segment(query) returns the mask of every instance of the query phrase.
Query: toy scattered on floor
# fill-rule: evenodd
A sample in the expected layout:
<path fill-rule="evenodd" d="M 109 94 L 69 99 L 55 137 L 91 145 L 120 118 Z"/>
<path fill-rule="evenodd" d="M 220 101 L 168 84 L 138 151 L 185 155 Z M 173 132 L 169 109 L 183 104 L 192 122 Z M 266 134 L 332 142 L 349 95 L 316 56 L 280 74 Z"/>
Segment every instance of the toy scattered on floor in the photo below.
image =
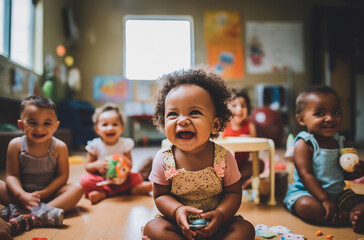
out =
<path fill-rule="evenodd" d="M 74 155 L 73 156 L 69 156 L 69 164 L 83 164 L 85 160 L 85 157 L 84 156 Z"/>
<path fill-rule="evenodd" d="M 332 239 L 333 237 L 333 235 L 331 234 L 329 234 L 324 238 L 328 239 Z"/>
<path fill-rule="evenodd" d="M 197 219 L 195 220 L 194 220 L 190 222 L 189 223 L 190 228 L 193 229 L 201 229 L 207 226 L 208 226 L 209 223 L 210 222 L 205 219 Z"/>
<path fill-rule="evenodd" d="M 340 158 L 340 164 L 343 169 L 347 172 L 352 172 L 354 171 L 354 167 L 359 161 L 359 157 L 358 157 L 356 149 L 352 148 L 344 148 L 340 150 L 341 157 Z"/>
<path fill-rule="evenodd" d="M 318 230 L 315 234 L 315 236 L 322 236 L 323 234 L 321 230 Z"/>
<path fill-rule="evenodd" d="M 98 183 L 95 185 L 100 186 L 110 184 L 110 183 L 120 185 L 124 183 L 127 178 L 129 173 L 131 169 L 131 163 L 129 159 L 125 156 L 122 154 L 114 154 L 105 158 L 108 162 L 109 167 L 105 177 L 106 179 L 107 180 Z"/>
<path fill-rule="evenodd" d="M 304 235 L 298 234 L 289 233 L 285 233 L 281 238 L 281 240 L 305 240 Z"/>
<path fill-rule="evenodd" d="M 259 237 L 267 238 L 267 239 L 275 237 L 277 235 L 287 234 L 291 232 L 288 228 L 285 227 L 280 225 L 269 227 L 268 225 L 262 224 L 257 224 L 255 228 L 256 232 Z"/>

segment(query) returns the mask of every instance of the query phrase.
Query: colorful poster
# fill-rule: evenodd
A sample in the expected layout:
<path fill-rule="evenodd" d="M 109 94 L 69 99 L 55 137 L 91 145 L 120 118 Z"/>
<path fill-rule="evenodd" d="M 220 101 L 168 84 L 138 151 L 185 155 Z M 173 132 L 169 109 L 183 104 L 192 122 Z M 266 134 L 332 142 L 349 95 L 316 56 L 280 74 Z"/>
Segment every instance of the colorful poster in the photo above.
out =
<path fill-rule="evenodd" d="M 244 74 L 244 59 L 242 39 L 242 31 L 240 19 L 240 15 L 238 11 L 226 11 L 223 10 L 219 11 L 206 11 L 205 15 L 204 26 L 205 40 L 207 51 L 208 65 L 218 73 L 225 79 L 241 79 Z"/>
<path fill-rule="evenodd" d="M 132 85 L 129 80 L 125 79 L 121 76 L 95 76 L 93 80 L 93 94 L 94 100 L 99 101 L 106 101 L 123 102 L 128 101 L 132 99 Z"/>
<path fill-rule="evenodd" d="M 204 27 L 205 41 L 206 45 L 217 44 L 229 45 L 232 44 L 242 44 L 242 32 L 241 28 L 240 15 L 238 11 L 232 11 L 219 10 L 215 11 L 205 11 Z"/>
<path fill-rule="evenodd" d="M 213 68 L 216 72 L 220 74 L 223 79 L 238 79 L 243 77 L 244 73 L 243 62 L 244 58 L 243 51 L 243 47 L 241 43 L 236 45 L 211 45 L 207 46 L 208 65 Z"/>
<path fill-rule="evenodd" d="M 246 47 L 247 55 L 246 53 L 247 73 L 256 74 L 278 72 L 285 72 L 289 69 L 297 73 L 303 73 L 305 70 L 304 66 L 303 41 L 303 27 L 301 23 L 295 23 L 259 22 L 248 22 L 246 28 Z"/>

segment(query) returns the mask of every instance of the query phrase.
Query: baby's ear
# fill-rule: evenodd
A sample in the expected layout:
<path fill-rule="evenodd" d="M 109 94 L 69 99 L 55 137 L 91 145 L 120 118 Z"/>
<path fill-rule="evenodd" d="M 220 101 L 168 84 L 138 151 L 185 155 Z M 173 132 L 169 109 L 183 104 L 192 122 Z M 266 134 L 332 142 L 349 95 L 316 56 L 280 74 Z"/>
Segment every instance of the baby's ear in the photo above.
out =
<path fill-rule="evenodd" d="M 212 130 L 212 134 L 214 135 L 218 133 L 221 127 L 221 122 L 220 118 L 215 118 L 214 121 Z"/>
<path fill-rule="evenodd" d="M 296 119 L 298 123 L 302 126 L 306 126 L 306 125 L 304 121 L 303 116 L 300 114 L 296 114 Z"/>
<path fill-rule="evenodd" d="M 24 122 L 23 121 L 19 119 L 18 121 L 17 119 L 17 124 L 20 130 L 23 131 L 24 131 Z"/>

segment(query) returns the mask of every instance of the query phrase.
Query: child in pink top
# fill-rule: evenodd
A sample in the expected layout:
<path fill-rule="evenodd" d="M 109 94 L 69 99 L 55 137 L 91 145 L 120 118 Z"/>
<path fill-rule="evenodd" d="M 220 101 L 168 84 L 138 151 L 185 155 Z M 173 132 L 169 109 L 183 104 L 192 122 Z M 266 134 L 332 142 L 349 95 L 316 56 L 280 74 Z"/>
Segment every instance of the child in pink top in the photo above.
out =
<path fill-rule="evenodd" d="M 155 122 L 158 127 L 163 129 L 169 142 L 158 152 L 153 162 L 153 167 L 149 178 L 153 183 L 153 197 L 161 216 L 148 222 L 144 229 L 144 239 L 216 239 L 254 239 L 255 235 L 254 226 L 240 216 L 234 216 L 240 207 L 242 193 L 240 175 L 236 162 L 232 154 L 221 146 L 214 143 L 209 139 L 217 137 L 231 117 L 231 112 L 227 107 L 231 94 L 225 83 L 219 76 L 205 71 L 201 69 L 176 72 L 165 76 L 155 107 Z"/>

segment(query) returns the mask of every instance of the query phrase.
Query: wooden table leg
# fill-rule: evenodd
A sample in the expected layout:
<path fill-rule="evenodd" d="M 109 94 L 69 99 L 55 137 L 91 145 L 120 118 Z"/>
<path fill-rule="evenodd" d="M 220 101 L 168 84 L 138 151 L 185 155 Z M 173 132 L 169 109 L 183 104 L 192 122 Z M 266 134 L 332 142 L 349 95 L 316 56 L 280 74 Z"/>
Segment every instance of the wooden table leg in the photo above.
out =
<path fill-rule="evenodd" d="M 276 205 L 275 192 L 275 152 L 275 145 L 273 140 L 269 139 L 268 141 L 269 149 L 269 154 L 270 178 L 270 198 L 268 202 L 269 205 Z"/>
<path fill-rule="evenodd" d="M 255 151 L 253 152 L 252 153 L 252 189 L 254 196 L 254 202 L 255 204 L 259 204 L 260 203 L 259 188 L 259 181 L 260 183 L 259 174 L 259 160 L 258 153 L 259 152 Z"/>

